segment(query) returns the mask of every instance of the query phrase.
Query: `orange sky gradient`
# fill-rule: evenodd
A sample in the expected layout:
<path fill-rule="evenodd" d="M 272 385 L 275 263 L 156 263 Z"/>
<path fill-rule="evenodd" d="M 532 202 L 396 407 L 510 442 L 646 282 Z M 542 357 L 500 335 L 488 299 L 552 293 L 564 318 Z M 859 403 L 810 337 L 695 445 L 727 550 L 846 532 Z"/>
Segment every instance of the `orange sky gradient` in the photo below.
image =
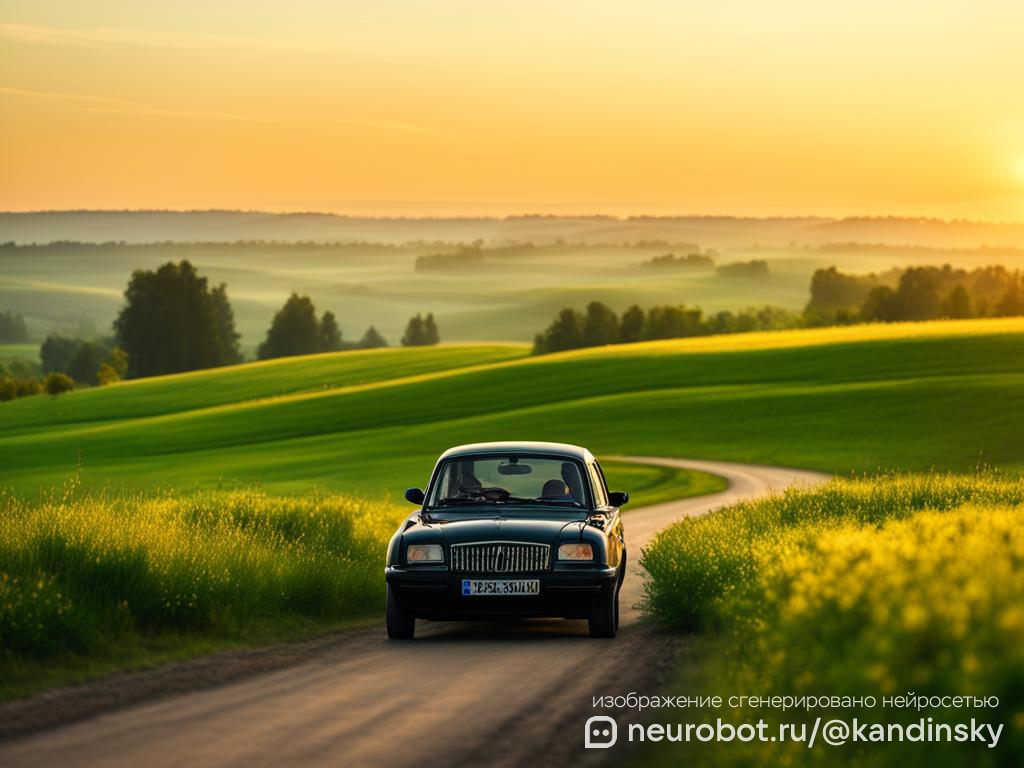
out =
<path fill-rule="evenodd" d="M 0 2 L 0 209 L 227 208 L 405 215 L 551 213 L 895 214 L 1024 221 L 1024 4 L 1017 2 L 821 2 L 817 0 L 686 2 L 516 0 L 396 2 L 189 0 L 161 4 L 122 0 Z"/>

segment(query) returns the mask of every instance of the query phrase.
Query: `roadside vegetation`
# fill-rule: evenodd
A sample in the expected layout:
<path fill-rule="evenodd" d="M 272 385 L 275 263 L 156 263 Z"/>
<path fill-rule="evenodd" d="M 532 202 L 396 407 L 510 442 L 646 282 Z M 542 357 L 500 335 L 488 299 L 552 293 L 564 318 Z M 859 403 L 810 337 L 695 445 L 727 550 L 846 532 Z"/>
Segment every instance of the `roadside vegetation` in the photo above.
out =
<path fill-rule="evenodd" d="M 30 499 L 0 493 L 0 700 L 125 668 L 257 642 L 273 642 L 327 630 L 380 614 L 384 599 L 381 566 L 387 542 L 407 508 L 337 494 L 313 492 L 298 496 L 273 496 L 259 490 L 126 493 L 87 490 L 70 480 L 64 487 Z M 604 467 L 610 479 L 634 490 L 635 504 L 643 505 L 723 490 L 725 481 L 706 473 L 609 461 Z"/>
<path fill-rule="evenodd" d="M 688 684 L 710 694 L 876 696 L 878 707 L 814 712 L 810 714 L 873 722 L 915 722 L 931 716 L 938 722 L 967 722 L 972 717 L 1005 726 L 998 749 L 990 751 L 978 745 L 897 743 L 828 749 L 829 762 L 863 763 L 881 756 L 917 765 L 1000 765 L 1024 745 L 1024 481 L 991 473 L 964 475 L 891 475 L 833 482 L 817 490 L 790 490 L 783 495 L 741 504 L 702 518 L 684 520 L 660 533 L 642 557 L 648 574 L 645 608 L 656 620 L 675 631 L 696 631 L 704 640 L 699 661 L 686 671 Z M 702 763 L 821 764 L 806 744 L 689 745 Z M 917 695 L 999 697 L 998 709 L 882 709 L 882 696 Z M 797 722 L 808 717 L 803 711 L 734 710 L 702 711 L 699 716 L 743 722 L 762 716 L 772 722 Z"/>
<path fill-rule="evenodd" d="M 176 655 L 187 655 L 191 647 L 245 642 L 253 631 L 265 638 L 287 637 L 298 627 L 307 632 L 378 614 L 383 604 L 382 554 L 399 515 L 394 509 L 340 495 L 316 494 L 298 498 L 275 497 L 256 491 L 145 495 L 83 492 L 72 486 L 35 500 L 0 496 L 0 698 L 90 669 L 144 662 L 175 644 Z"/>

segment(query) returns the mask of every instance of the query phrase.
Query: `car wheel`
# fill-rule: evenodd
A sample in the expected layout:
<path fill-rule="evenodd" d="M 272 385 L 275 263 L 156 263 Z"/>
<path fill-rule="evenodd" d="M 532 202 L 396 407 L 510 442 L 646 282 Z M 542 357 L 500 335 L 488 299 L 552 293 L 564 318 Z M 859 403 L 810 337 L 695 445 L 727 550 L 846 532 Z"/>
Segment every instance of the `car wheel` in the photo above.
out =
<path fill-rule="evenodd" d="M 615 638 L 618 625 L 618 584 L 614 583 L 608 590 L 608 594 L 600 595 L 589 617 L 589 631 L 591 637 L 602 638 Z"/>
<path fill-rule="evenodd" d="M 386 598 L 386 623 L 388 638 L 393 639 L 413 639 L 415 631 L 415 617 L 402 607 L 392 587 L 388 584 Z"/>

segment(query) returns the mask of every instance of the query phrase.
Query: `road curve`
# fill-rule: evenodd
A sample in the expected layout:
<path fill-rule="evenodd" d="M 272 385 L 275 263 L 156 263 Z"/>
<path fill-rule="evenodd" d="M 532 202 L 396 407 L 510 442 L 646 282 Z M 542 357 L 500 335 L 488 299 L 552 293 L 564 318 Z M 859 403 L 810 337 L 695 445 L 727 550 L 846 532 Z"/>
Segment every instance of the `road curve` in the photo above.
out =
<path fill-rule="evenodd" d="M 653 457 L 615 457 L 634 462 L 700 470 L 724 476 L 731 485 L 720 493 L 629 511 L 624 519 L 631 565 L 622 592 L 622 626 L 617 640 L 592 640 L 587 635 L 586 622 L 542 621 L 499 624 L 419 624 L 415 642 L 388 642 L 381 626 L 348 632 L 297 663 L 212 687 L 159 697 L 73 723 L 0 743 L 0 766 L 20 766 L 247 766 L 315 765 L 376 766 L 564 764 L 566 760 L 588 763 L 600 758 L 604 750 L 583 750 L 581 728 L 592 713 L 591 696 L 657 692 L 653 687 L 671 665 L 681 640 L 658 632 L 639 620 L 634 605 L 643 593 L 639 553 L 657 531 L 681 517 L 705 514 L 719 507 L 798 484 L 815 485 L 829 479 L 818 473 L 777 467 Z"/>

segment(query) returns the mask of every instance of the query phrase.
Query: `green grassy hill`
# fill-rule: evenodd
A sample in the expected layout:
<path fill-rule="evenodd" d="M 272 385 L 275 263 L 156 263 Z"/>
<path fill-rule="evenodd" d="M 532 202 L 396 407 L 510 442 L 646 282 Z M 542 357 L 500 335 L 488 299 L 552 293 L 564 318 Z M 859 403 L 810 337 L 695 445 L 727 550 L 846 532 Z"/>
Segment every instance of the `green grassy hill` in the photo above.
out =
<path fill-rule="evenodd" d="M 451 444 L 488 439 L 543 439 L 583 443 L 599 454 L 642 453 L 792 464 L 842 473 L 882 468 L 959 470 L 983 463 L 1014 470 L 1022 465 L 1018 442 L 1024 423 L 1024 319 L 871 326 L 702 338 L 611 347 L 533 358 L 522 347 L 462 346 L 333 354 L 161 378 L 72 393 L 56 399 L 36 397 L 0 405 L 0 483 L 23 493 L 59 483 L 78 469 L 86 485 L 118 484 L 136 488 L 214 486 L 258 483 L 275 492 L 299 492 L 316 487 L 395 497 L 402 486 L 424 482 L 436 455 Z"/>

